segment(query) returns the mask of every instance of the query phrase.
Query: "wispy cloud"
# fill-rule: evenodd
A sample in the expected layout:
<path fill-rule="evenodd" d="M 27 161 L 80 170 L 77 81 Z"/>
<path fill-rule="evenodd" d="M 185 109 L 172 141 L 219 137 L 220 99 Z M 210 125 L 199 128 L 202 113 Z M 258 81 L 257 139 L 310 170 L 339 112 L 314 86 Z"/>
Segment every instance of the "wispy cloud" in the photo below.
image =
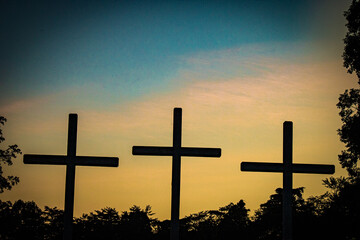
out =
<path fill-rule="evenodd" d="M 288 63 L 282 60 L 265 57 L 263 58 L 252 59 L 244 65 L 244 58 L 237 61 L 234 56 L 229 60 L 217 52 L 218 58 L 214 59 L 191 59 L 192 68 L 180 71 L 177 78 L 172 80 L 178 85 L 167 92 L 146 95 L 125 105 L 120 104 L 113 107 L 114 111 L 103 111 L 96 109 L 91 112 L 92 118 L 108 122 L 108 128 L 116 129 L 115 125 L 111 124 L 116 122 L 121 130 L 138 129 L 148 129 L 155 126 L 162 126 L 169 117 L 173 107 L 184 107 L 184 115 L 190 115 L 194 122 L 199 121 L 201 131 L 206 128 L 204 122 L 199 119 L 208 116 L 207 123 L 213 126 L 226 124 L 230 129 L 234 126 L 256 126 L 265 122 L 269 124 L 293 119 L 308 121 L 311 115 L 311 121 L 323 121 L 336 111 L 335 104 L 339 93 L 345 88 L 352 85 L 348 75 L 342 70 L 341 63 L 337 62 L 318 63 Z M 249 68 L 260 70 L 255 74 L 244 74 L 240 76 L 224 75 L 222 65 L 227 65 L 234 72 L 245 71 Z M 230 50 L 225 52 L 225 56 L 229 55 Z M 220 65 L 219 69 L 213 66 Z"/>

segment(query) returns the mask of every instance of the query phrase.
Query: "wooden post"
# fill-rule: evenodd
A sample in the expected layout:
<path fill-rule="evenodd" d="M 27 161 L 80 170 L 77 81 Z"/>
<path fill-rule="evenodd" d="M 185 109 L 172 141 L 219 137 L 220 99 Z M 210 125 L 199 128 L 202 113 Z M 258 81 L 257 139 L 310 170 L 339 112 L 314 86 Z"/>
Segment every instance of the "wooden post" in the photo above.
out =
<path fill-rule="evenodd" d="M 292 240 L 292 188 L 293 184 L 292 173 L 292 145 L 293 126 L 292 122 L 284 122 L 283 127 L 283 162 L 284 166 L 283 179 L 283 197 L 282 195 L 283 203 L 282 207 L 283 209 L 282 213 L 283 229 L 283 240 Z"/>
<path fill-rule="evenodd" d="M 74 162 L 76 154 L 77 132 L 77 123 L 78 119 L 76 114 L 69 114 L 68 134 L 68 138 L 67 155 L 69 159 L 69 163 L 66 166 L 66 176 L 65 195 L 64 218 L 64 231 L 63 240 L 72 239 L 73 227 L 73 218 L 74 202 L 75 180 L 75 162 Z"/>
<path fill-rule="evenodd" d="M 241 162 L 241 171 L 264 172 L 279 172 L 283 173 L 283 193 L 282 204 L 283 208 L 282 213 L 282 240 L 292 240 L 292 181 L 293 183 L 292 177 L 293 173 L 304 173 L 327 174 L 333 174 L 335 171 L 335 165 L 309 164 L 293 164 L 292 156 L 293 148 L 293 122 L 286 121 L 283 125 L 283 163 L 251 162 Z"/>
<path fill-rule="evenodd" d="M 170 239 L 175 240 L 179 240 L 179 233 L 180 225 L 179 221 L 180 201 L 180 189 L 181 167 L 181 140 L 182 132 L 181 134 L 182 126 L 182 108 L 174 108 L 173 129 L 173 144 L 174 152 L 172 158 L 173 158 L 172 165 L 172 186 L 171 209 L 171 233 Z"/>
<path fill-rule="evenodd" d="M 182 108 L 174 108 L 173 133 L 173 147 L 157 147 L 151 146 L 147 147 L 143 146 L 134 146 L 132 151 L 133 155 L 140 155 L 163 156 L 172 156 L 172 182 L 171 205 L 171 225 L 170 240 L 179 240 L 180 238 L 179 209 L 180 211 L 180 186 L 181 164 L 181 156 L 204 157 L 221 157 L 221 148 L 196 148 L 182 147 L 181 141 L 182 121 Z"/>
<path fill-rule="evenodd" d="M 73 236 L 73 217 L 74 203 L 75 173 L 75 169 L 76 165 L 85 166 L 96 166 L 113 167 L 117 167 L 119 163 L 119 159 L 114 157 L 103 157 L 81 156 L 76 156 L 77 132 L 77 121 L 78 117 L 77 114 L 69 114 L 68 137 L 67 156 L 59 155 L 46 155 L 24 154 L 23 160 L 25 164 L 38 164 L 61 165 L 66 165 L 66 179 L 65 190 L 64 223 L 64 227 L 63 240 L 71 240 Z"/>

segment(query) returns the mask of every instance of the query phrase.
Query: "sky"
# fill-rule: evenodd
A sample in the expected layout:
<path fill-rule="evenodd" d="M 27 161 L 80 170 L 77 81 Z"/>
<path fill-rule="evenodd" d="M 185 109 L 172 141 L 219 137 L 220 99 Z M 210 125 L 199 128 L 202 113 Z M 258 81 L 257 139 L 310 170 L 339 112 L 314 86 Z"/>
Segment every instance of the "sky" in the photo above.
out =
<path fill-rule="evenodd" d="M 68 113 L 79 114 L 77 155 L 119 157 L 119 168 L 76 167 L 75 216 L 109 206 L 125 212 L 133 205 L 151 205 L 156 218 L 170 219 L 171 180 L 171 157 L 131 156 L 131 146 L 171 146 L 173 109 L 180 106 L 183 110 L 183 133 L 182 146 L 187 147 L 214 147 L 223 149 L 221 158 L 182 157 L 180 218 L 200 211 L 216 209 L 242 199 L 253 212 L 273 194 L 275 189 L 282 186 L 282 174 L 240 172 L 241 161 L 282 162 L 282 125 L 284 121 L 294 121 L 293 163 L 334 164 L 336 168 L 335 176 L 347 175 L 336 159 L 344 146 L 339 140 L 336 130 L 342 126 L 336 105 L 339 95 L 346 89 L 356 86 L 357 81 L 342 65 L 343 39 L 346 33 L 344 13 L 351 1 L 291 1 L 280 0 L 267 1 L 8 1 L 0 2 L 0 114 L 8 119 L 4 129 L 5 142 L 0 145 L 2 149 L 11 144 L 18 144 L 24 154 L 66 154 Z M 1 195 L 1 200 L 33 200 L 41 207 L 46 206 L 64 208 L 65 166 L 25 165 L 19 156 L 11 167 L 5 167 L 4 175 L 12 174 L 20 177 L 20 184 Z M 328 175 L 294 174 L 294 187 L 305 187 L 304 197 L 320 195 L 326 191 L 321 181 Z"/>

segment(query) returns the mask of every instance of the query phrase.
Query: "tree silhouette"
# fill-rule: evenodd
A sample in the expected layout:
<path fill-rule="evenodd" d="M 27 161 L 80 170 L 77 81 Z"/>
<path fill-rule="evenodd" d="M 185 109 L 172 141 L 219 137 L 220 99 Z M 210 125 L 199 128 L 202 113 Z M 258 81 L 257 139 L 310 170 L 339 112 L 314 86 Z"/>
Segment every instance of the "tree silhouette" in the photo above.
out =
<path fill-rule="evenodd" d="M 0 202 L 1 209 L 0 216 L 1 227 L 0 231 L 0 239 L 32 239 L 37 240 L 43 239 L 44 227 L 44 222 L 42 216 L 42 212 L 40 208 L 33 202 L 26 202 L 19 200 L 13 203 L 9 202 Z"/>
<path fill-rule="evenodd" d="M 360 80 L 360 56 L 359 52 L 360 46 L 360 4 L 359 0 L 353 0 L 348 10 L 343 14 L 346 18 L 347 22 L 346 26 L 348 31 L 344 40 L 345 46 L 343 56 L 344 61 L 344 65 L 348 70 L 349 74 L 355 72 Z"/>
<path fill-rule="evenodd" d="M 226 206 L 219 208 L 219 210 L 214 210 L 202 211 L 198 213 L 190 215 L 180 219 L 181 230 L 180 238 L 188 240 L 197 239 L 203 240 L 228 239 L 238 238 L 240 236 L 247 240 L 250 237 L 249 230 L 250 219 L 248 215 L 249 210 L 245 208 L 245 202 L 241 199 L 237 204 L 231 203 Z M 157 232 L 156 239 L 168 239 L 169 235 L 165 235 L 168 233 L 168 226 L 167 221 L 160 223 L 160 231 Z"/>
<path fill-rule="evenodd" d="M 255 212 L 255 220 L 253 226 L 254 229 L 257 233 L 259 239 L 281 239 L 281 230 L 282 208 L 282 189 L 278 187 L 275 194 L 271 195 L 269 200 L 265 203 L 260 205 L 260 209 Z"/>
<path fill-rule="evenodd" d="M 10 239 L 9 237 L 14 228 L 12 219 L 13 217 L 11 210 L 12 210 L 12 203 L 9 201 L 4 202 L 0 200 L 0 239 Z"/>
<path fill-rule="evenodd" d="M 293 229 L 294 233 L 292 238 L 297 239 L 322 239 L 322 233 L 318 228 L 321 221 L 320 218 L 323 206 L 323 201 L 315 197 L 310 198 L 306 201 L 303 197 L 304 187 L 293 189 L 292 194 L 294 224 Z M 252 239 L 263 239 L 270 240 L 281 239 L 282 231 L 282 194 L 283 190 L 281 188 L 277 188 L 274 193 L 266 203 L 260 205 L 260 209 L 255 212 L 254 220 L 253 220 L 251 228 L 254 238 Z"/>
<path fill-rule="evenodd" d="M 345 144 L 345 148 L 339 156 L 339 161 L 342 167 L 346 169 L 348 173 L 348 177 L 329 178 L 324 180 L 324 184 L 330 191 L 320 197 L 314 198 L 315 202 L 321 202 L 320 206 L 321 224 L 326 226 L 327 231 L 324 231 L 323 238 L 334 239 L 360 239 L 360 232 L 356 224 L 360 222 L 360 169 L 357 165 L 360 158 L 360 89 L 347 89 L 344 93 L 340 95 L 337 106 L 340 110 L 339 114 L 343 123 L 338 132 L 341 141 Z M 346 26 L 348 30 L 344 40 L 345 45 L 343 54 L 344 66 L 350 74 L 355 73 L 358 78 L 358 84 L 360 84 L 360 0 L 353 0 L 349 8 L 344 14 L 346 18 L 347 22 Z"/>
<path fill-rule="evenodd" d="M 324 203 L 321 215 L 321 227 L 324 229 L 331 229 L 331 231 L 324 231 L 324 237 L 328 239 L 360 239 L 360 230 L 357 225 L 360 221 L 360 178 L 343 178 L 332 178 L 327 180 L 326 184 L 332 190 L 320 197 Z"/>
<path fill-rule="evenodd" d="M 341 94 L 339 98 L 339 102 L 336 106 L 341 109 L 339 114 L 343 123 L 342 127 L 337 131 L 340 136 L 340 140 L 345 144 L 346 148 L 339 156 L 339 161 L 342 167 L 346 169 L 351 177 L 357 177 L 359 174 L 360 168 L 356 165 L 360 157 L 360 115 L 359 109 L 360 105 L 360 89 L 350 89 Z"/>
<path fill-rule="evenodd" d="M 311 197 L 306 200 L 303 197 L 304 188 L 293 189 L 294 231 L 294 239 L 360 239 L 360 230 L 357 225 L 360 221 L 360 195 L 360 182 L 349 182 L 345 177 L 343 181 L 334 181 L 330 183 L 332 187 L 331 191 L 319 196 Z M 282 188 L 277 188 L 268 201 L 262 204 L 253 217 L 249 217 L 249 210 L 245 207 L 245 203 L 242 199 L 237 204 L 231 203 L 216 210 L 203 211 L 185 217 L 180 220 L 181 228 L 181 239 L 192 240 L 198 239 L 217 240 L 245 239 L 252 240 L 264 239 L 268 240 L 281 238 Z M 137 206 L 132 206 L 129 211 L 125 211 L 120 214 L 113 208 L 108 207 L 85 214 L 75 219 L 74 232 L 74 239 L 112 239 L 131 240 L 135 239 L 168 240 L 170 235 L 170 220 L 160 221 L 152 217 L 151 206 L 146 206 L 144 210 Z M 0 201 L 0 239 L 62 239 L 63 221 L 63 211 L 56 208 L 45 207 L 43 211 L 33 202 L 26 202 L 19 200 L 13 204 L 9 201 L 5 202 Z"/>
<path fill-rule="evenodd" d="M 62 240 L 63 230 L 64 211 L 57 208 L 58 207 L 51 208 L 47 206 L 46 205 L 42 215 L 45 224 L 44 229 L 44 239 L 49 240 Z"/>
<path fill-rule="evenodd" d="M 360 158 L 360 136 L 359 132 L 360 128 L 360 117 L 359 113 L 360 103 L 360 89 L 347 89 L 344 93 L 340 95 L 337 106 L 340 110 L 339 114 L 343 123 L 341 128 L 338 131 L 341 141 L 345 144 L 346 149 L 339 156 L 339 160 L 342 167 L 347 169 L 348 173 L 352 177 L 359 175 L 359 168 L 357 167 L 357 163 Z M 345 46 L 343 55 L 344 65 L 350 74 L 355 72 L 358 78 L 358 83 L 360 84 L 360 0 L 353 0 L 348 10 L 344 14 L 348 23 L 346 24 L 348 31 L 344 40 Z"/>
<path fill-rule="evenodd" d="M 120 227 L 119 229 L 120 221 L 120 217 L 118 213 L 114 208 L 107 207 L 100 210 L 96 210 L 88 214 L 84 214 L 78 219 L 76 219 L 75 230 L 75 239 L 120 239 Z"/>
<path fill-rule="evenodd" d="M 143 211 L 139 206 L 134 205 L 134 206 L 130 208 L 130 211 L 124 211 L 121 216 L 120 223 L 120 227 L 122 239 L 132 240 L 141 239 L 148 240 L 153 239 L 153 228 L 152 226 L 156 219 L 150 218 L 153 214 L 149 205 L 148 204 Z"/>
<path fill-rule="evenodd" d="M 21 151 L 16 144 L 8 146 L 5 150 L 0 149 L 0 193 L 3 193 L 5 189 L 6 190 L 11 190 L 13 186 L 17 184 L 19 182 L 19 178 L 16 176 L 10 176 L 4 177 L 3 174 L 3 165 L 11 165 L 13 164 L 12 159 L 17 157 L 16 156 L 17 154 L 21 154 Z M 7 120 L 4 116 L 0 116 L 0 143 L 4 142 L 6 140 L 5 139 L 2 132 L 1 126 L 3 126 Z"/>
<path fill-rule="evenodd" d="M 235 236 L 243 236 L 246 240 L 250 238 L 249 228 L 250 220 L 248 213 L 250 210 L 245 207 L 245 201 L 241 200 L 235 204 L 231 203 L 226 206 L 219 209 L 223 214 L 219 225 L 219 229 L 220 236 L 222 236 L 226 239 L 231 239 Z"/>
<path fill-rule="evenodd" d="M 168 240 L 170 237 L 170 229 L 171 221 L 169 220 L 164 220 L 162 221 L 155 219 L 153 223 L 154 235 L 154 239 L 159 240 Z M 182 221 L 180 221 L 180 224 L 182 224 Z"/>
<path fill-rule="evenodd" d="M 188 240 L 197 239 L 208 239 L 210 240 L 215 239 L 219 239 L 219 224 L 222 213 L 219 211 L 213 210 L 208 211 L 202 211 L 198 213 L 187 216 L 180 220 L 181 228 L 181 236 L 180 234 L 181 239 L 190 239 Z"/>

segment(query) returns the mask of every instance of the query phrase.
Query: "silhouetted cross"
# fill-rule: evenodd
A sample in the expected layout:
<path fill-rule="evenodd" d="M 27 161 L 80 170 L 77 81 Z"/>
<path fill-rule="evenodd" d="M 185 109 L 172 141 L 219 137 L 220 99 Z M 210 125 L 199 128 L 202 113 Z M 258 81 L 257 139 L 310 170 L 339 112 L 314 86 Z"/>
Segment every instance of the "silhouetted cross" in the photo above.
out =
<path fill-rule="evenodd" d="M 24 154 L 24 164 L 39 164 L 62 165 L 66 165 L 66 178 L 65 195 L 64 218 L 64 231 L 63 240 L 71 240 L 72 238 L 73 227 L 72 224 L 73 220 L 74 198 L 75 169 L 76 165 L 83 166 L 93 166 L 116 167 L 118 166 L 118 158 L 114 157 L 102 157 L 80 156 L 76 156 L 77 122 L 78 117 L 77 114 L 69 114 L 68 138 L 67 155 L 44 155 Z"/>
<path fill-rule="evenodd" d="M 292 159 L 292 150 L 293 142 L 292 144 L 293 134 L 293 123 L 289 121 L 285 121 L 283 125 L 283 163 L 272 163 L 250 162 L 241 162 L 241 171 L 268 172 L 283 172 L 283 191 L 282 195 L 283 203 L 282 219 L 283 223 L 283 240 L 291 240 L 292 238 L 292 173 L 306 173 L 329 174 L 333 174 L 335 171 L 335 165 L 305 164 L 293 164 Z"/>
<path fill-rule="evenodd" d="M 172 187 L 171 210 L 171 231 L 170 240 L 179 240 L 179 217 L 180 195 L 180 182 L 181 160 L 181 156 L 202 157 L 221 157 L 221 148 L 195 148 L 183 147 L 181 146 L 182 116 L 182 108 L 174 108 L 173 131 L 173 147 L 154 147 L 150 146 L 146 147 L 142 146 L 133 146 L 133 155 L 142 155 L 165 156 L 172 156 L 173 159 L 172 164 Z"/>

